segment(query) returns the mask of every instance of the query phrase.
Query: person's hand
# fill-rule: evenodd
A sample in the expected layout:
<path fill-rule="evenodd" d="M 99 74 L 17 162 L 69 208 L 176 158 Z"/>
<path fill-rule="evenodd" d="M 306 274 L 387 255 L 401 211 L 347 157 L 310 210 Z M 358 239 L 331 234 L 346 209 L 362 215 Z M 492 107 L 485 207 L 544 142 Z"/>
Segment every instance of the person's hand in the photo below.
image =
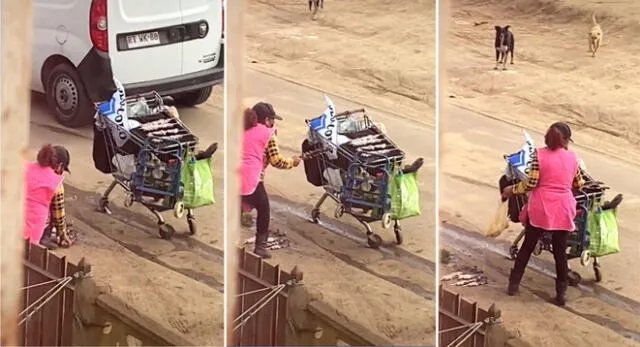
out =
<path fill-rule="evenodd" d="M 301 162 L 301 158 L 299 156 L 295 156 L 291 159 L 293 159 L 293 167 L 295 167 L 299 166 L 300 162 Z"/>
<path fill-rule="evenodd" d="M 509 199 L 512 195 L 513 197 L 513 186 L 510 185 L 510 186 L 505 187 L 502 191 L 501 196 L 503 201 Z"/>

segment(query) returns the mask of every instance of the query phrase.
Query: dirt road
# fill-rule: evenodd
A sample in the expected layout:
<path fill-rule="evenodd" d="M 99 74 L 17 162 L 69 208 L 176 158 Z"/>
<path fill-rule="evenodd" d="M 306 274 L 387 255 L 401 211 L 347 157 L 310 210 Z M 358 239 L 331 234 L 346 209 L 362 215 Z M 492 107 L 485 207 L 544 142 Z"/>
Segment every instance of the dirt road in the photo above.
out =
<path fill-rule="evenodd" d="M 639 174 L 638 126 L 632 101 L 638 91 L 631 87 L 635 81 L 636 52 L 640 47 L 620 44 L 639 30 L 631 23 L 638 8 L 633 2 L 598 5 L 588 2 L 558 1 L 551 3 L 533 1 L 485 2 L 463 0 L 454 2 L 447 55 L 447 90 L 443 94 L 452 96 L 442 114 L 443 133 L 441 216 L 448 226 L 441 230 L 441 243 L 453 249 L 460 263 L 482 264 L 490 276 L 490 284 L 484 288 L 464 290 L 465 294 L 488 303 L 496 300 L 508 325 L 526 340 L 537 346 L 596 345 L 600 344 L 633 345 L 640 343 L 640 326 L 637 321 L 640 305 L 639 274 L 629 270 L 640 260 L 636 247 L 640 240 L 633 227 L 639 222 L 636 212 L 640 199 L 640 186 L 635 178 Z M 588 280 L 580 289 L 570 288 L 568 308 L 560 309 L 547 302 L 553 294 L 553 268 L 547 253 L 534 265 L 546 275 L 530 271 L 523 281 L 526 288 L 523 295 L 511 299 L 504 296 L 510 262 L 495 254 L 504 251 L 521 227 L 514 225 L 497 240 L 488 241 L 481 236 L 491 221 L 499 199 L 497 181 L 505 164 L 501 155 L 515 151 L 522 145 L 521 126 L 542 131 L 555 120 L 566 120 L 572 123 L 577 145 L 573 147 L 584 160 L 590 173 L 612 187 L 607 196 L 624 193 L 625 199 L 619 210 L 621 253 L 603 259 L 604 280 L 598 284 L 589 283 L 594 275 L 590 268 L 582 268 L 577 262 L 572 266 Z M 494 72 L 493 25 L 511 25 L 516 37 L 515 65 L 508 64 L 509 71 Z M 586 33 L 589 28 L 590 11 L 595 8 L 605 31 L 605 44 L 595 59 L 587 53 Z M 542 145 L 541 135 L 536 133 L 534 139 Z M 522 319 L 523 312 L 527 312 L 527 320 Z M 452 105 L 462 105 L 470 111 Z"/>
<path fill-rule="evenodd" d="M 94 168 L 91 154 L 93 133 L 91 129 L 70 130 L 57 125 L 48 113 L 45 102 L 36 94 L 32 107 L 30 145 L 34 152 L 44 143 L 64 144 L 71 152 L 71 174 L 65 179 L 70 218 L 79 234 L 79 241 L 70 249 L 55 251 L 67 255 L 75 262 L 85 255 L 92 264 L 96 281 L 135 310 L 182 334 L 197 345 L 220 345 L 223 338 L 223 252 L 222 169 L 224 149 L 222 142 L 222 91 L 218 87 L 210 102 L 200 107 L 180 110 L 182 120 L 195 131 L 203 145 L 217 140 L 221 147 L 214 157 L 213 165 L 216 176 L 216 194 L 219 204 L 195 211 L 199 230 L 194 237 L 177 236 L 171 241 L 161 240 L 158 235 L 156 222 L 148 211 L 136 204 L 129 209 L 123 208 L 124 196 L 122 189 L 117 189 L 111 194 L 112 217 L 95 211 L 99 198 L 110 182 L 110 177 L 101 173 Z M 166 213 L 167 220 L 183 235 L 187 232 L 186 220 L 175 220 L 170 213 Z"/>
<path fill-rule="evenodd" d="M 433 25 L 424 20 L 424 13 L 433 13 L 429 1 L 419 1 L 404 5 L 388 1 L 325 1 L 325 8 L 317 21 L 311 21 L 305 2 L 255 1 L 250 4 L 246 44 L 249 57 L 245 91 L 249 105 L 261 99 L 272 103 L 284 120 L 277 124 L 281 148 L 288 155 L 298 154 L 307 129 L 303 119 L 320 115 L 326 107 L 321 90 L 329 94 L 339 111 L 365 106 L 373 119 L 384 123 L 389 135 L 407 154 L 410 161 L 420 156 L 425 158 L 425 166 L 420 170 L 422 216 L 403 222 L 405 244 L 401 246 L 387 245 L 379 250 L 367 249 L 363 228 L 347 215 L 337 221 L 333 216 L 334 204 L 327 200 L 319 226 L 308 222 L 310 209 L 324 191 L 307 183 L 302 166 L 291 171 L 267 170 L 267 188 L 272 197 L 273 229 L 287 229 L 291 248 L 275 251 L 273 262 L 288 268 L 298 264 L 305 273 L 305 282 L 314 295 L 334 306 L 340 313 L 400 345 L 431 345 L 435 342 L 433 296 L 435 291 L 434 272 L 434 173 L 433 86 L 432 69 L 423 69 L 425 57 L 432 60 L 433 36 L 428 32 Z M 393 243 L 393 232 L 383 230 L 376 222 L 373 227 L 387 243 Z M 257 70 L 293 81 L 289 82 L 260 73 Z M 243 236 L 248 237 L 251 233 L 244 229 Z"/>

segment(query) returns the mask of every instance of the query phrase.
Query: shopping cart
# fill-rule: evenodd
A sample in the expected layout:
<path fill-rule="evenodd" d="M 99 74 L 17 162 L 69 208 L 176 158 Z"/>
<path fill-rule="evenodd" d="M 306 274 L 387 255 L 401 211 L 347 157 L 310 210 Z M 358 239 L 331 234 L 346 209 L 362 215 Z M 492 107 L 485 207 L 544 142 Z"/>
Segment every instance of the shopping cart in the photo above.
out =
<path fill-rule="evenodd" d="M 369 247 L 378 248 L 382 243 L 381 237 L 373 232 L 370 223 L 380 221 L 384 229 L 391 227 L 392 219 L 390 214 L 391 200 L 389 192 L 389 182 L 397 167 L 401 167 L 405 154 L 372 122 L 363 108 L 336 114 L 332 101 L 325 97 L 328 107 L 327 111 L 319 117 L 306 121 L 309 128 L 308 136 L 302 144 L 303 159 L 307 181 L 315 186 L 323 187 L 325 191 L 311 212 L 312 222 L 318 223 L 320 215 L 320 208 L 327 198 L 334 200 L 337 204 L 334 214 L 335 218 L 340 218 L 345 214 L 351 215 L 365 227 Z M 397 245 L 402 243 L 401 226 L 395 219 L 394 228 Z"/>
<path fill-rule="evenodd" d="M 602 204 L 607 187 L 601 182 L 597 181 L 587 172 L 584 163 L 580 161 L 580 169 L 585 181 L 584 186 L 574 194 L 577 204 L 577 213 L 574 223 L 577 229 L 569 234 L 567 256 L 569 260 L 579 258 L 582 266 L 587 266 L 592 262 L 596 283 L 602 279 L 601 264 L 599 258 L 592 256 L 589 247 L 590 239 L 588 225 L 588 218 L 593 206 Z M 515 184 L 527 178 L 528 159 L 535 148 L 530 136 L 524 131 L 526 141 L 524 146 L 519 152 L 503 156 L 507 162 L 505 173 L 501 178 L 499 185 L 501 191 L 508 185 Z M 509 202 L 509 215 L 512 222 L 519 222 L 517 217 L 527 202 L 527 196 L 513 196 Z M 538 257 L 544 250 L 553 253 L 551 232 L 545 232 L 536 245 L 533 254 Z M 510 246 L 509 255 L 511 260 L 515 260 L 519 250 L 519 246 L 525 235 L 524 228 Z M 581 282 L 581 275 L 570 269 L 569 274 L 569 283 L 574 286 Z"/>
<path fill-rule="evenodd" d="M 109 195 L 117 185 L 129 192 L 123 204 L 129 208 L 135 201 L 146 207 L 157 217 L 159 235 L 165 239 L 170 239 L 175 232 L 174 228 L 166 222 L 160 213 L 172 209 L 176 218 L 181 218 L 185 212 L 185 206 L 183 202 L 183 187 L 181 183 L 181 170 L 185 156 L 194 150 L 198 140 L 184 124 L 172 114 L 165 103 L 172 102 L 170 97 L 162 98 L 156 91 L 125 98 L 121 84 L 113 99 L 96 105 L 96 112 L 94 128 L 93 156 L 95 167 L 102 172 L 113 175 L 113 180 L 100 199 L 98 210 L 110 214 Z M 194 234 L 196 229 L 195 218 L 191 209 L 186 209 L 187 219 L 190 234 Z"/>

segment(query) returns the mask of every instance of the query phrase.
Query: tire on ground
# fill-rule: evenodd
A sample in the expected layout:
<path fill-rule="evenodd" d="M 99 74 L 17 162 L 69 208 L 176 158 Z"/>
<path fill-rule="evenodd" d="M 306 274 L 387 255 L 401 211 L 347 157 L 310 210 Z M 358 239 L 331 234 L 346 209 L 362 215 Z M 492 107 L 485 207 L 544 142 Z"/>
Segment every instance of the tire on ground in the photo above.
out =
<path fill-rule="evenodd" d="M 189 92 L 184 93 L 174 96 L 176 103 L 182 106 L 196 106 L 205 103 L 209 98 L 212 92 L 212 86 L 208 86 L 200 89 Z"/>

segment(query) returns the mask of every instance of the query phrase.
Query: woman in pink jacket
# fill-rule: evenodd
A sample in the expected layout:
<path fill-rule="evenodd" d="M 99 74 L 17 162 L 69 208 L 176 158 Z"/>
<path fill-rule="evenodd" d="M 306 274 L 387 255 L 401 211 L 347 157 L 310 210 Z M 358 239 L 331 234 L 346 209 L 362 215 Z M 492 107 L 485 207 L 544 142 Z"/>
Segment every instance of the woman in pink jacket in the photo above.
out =
<path fill-rule="evenodd" d="M 521 249 L 518 253 L 509 277 L 508 294 L 515 295 L 531 255 L 543 232 L 552 232 L 552 241 L 553 251 L 556 268 L 556 304 L 562 307 L 565 303 L 565 295 L 568 283 L 567 244 L 569 233 L 575 231 L 574 220 L 576 216 L 576 201 L 573 194 L 573 189 L 579 189 L 584 183 L 575 153 L 568 149 L 568 145 L 571 141 L 571 129 L 566 123 L 558 122 L 551 125 L 545 136 L 546 147 L 537 149 L 533 154 L 527 180 L 523 181 L 516 185 L 505 187 L 501 196 L 506 199 L 515 194 L 525 194 L 530 192 L 526 209 L 525 238 Z"/>
<path fill-rule="evenodd" d="M 267 243 L 269 235 L 270 211 L 270 206 L 269 199 L 262 178 L 264 167 L 266 152 L 269 143 L 275 132 L 275 128 L 270 128 L 258 122 L 258 117 L 255 111 L 247 108 L 244 112 L 244 124 L 243 147 L 241 166 L 241 198 L 243 206 L 251 206 L 257 210 L 255 247 L 254 252 L 262 258 L 269 258 L 270 255 L 267 249 Z"/>
<path fill-rule="evenodd" d="M 56 248 L 57 246 L 68 247 L 72 245 L 75 239 L 66 222 L 64 198 L 63 173 L 69 171 L 70 157 L 68 150 L 61 146 L 53 146 L 49 144 L 42 147 L 38 153 L 36 161 L 27 164 L 25 182 L 25 220 L 23 230 L 23 237 L 34 244 L 41 244 L 48 248 Z M 57 236 L 55 240 L 50 238 L 50 235 L 43 235 L 47 226 L 55 227 Z"/>

